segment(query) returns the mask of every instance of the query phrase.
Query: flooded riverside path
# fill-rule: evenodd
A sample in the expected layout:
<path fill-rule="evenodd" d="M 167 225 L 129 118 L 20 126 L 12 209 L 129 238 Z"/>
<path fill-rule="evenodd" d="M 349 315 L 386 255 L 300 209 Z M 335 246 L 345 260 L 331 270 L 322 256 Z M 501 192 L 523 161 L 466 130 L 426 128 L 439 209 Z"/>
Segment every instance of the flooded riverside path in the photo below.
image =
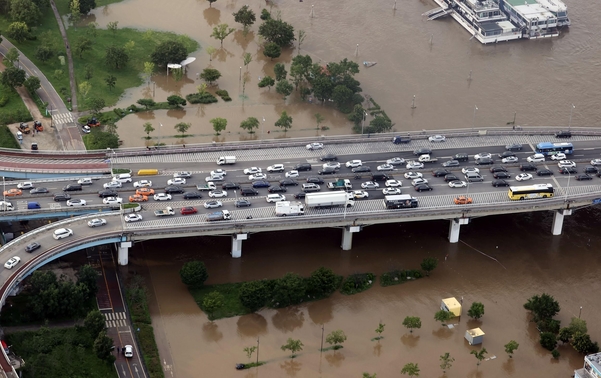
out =
<path fill-rule="evenodd" d="M 230 258 L 230 237 L 179 239 L 138 244 L 130 251 L 130 264 L 126 269 L 144 273 L 150 284 L 152 298 L 151 311 L 161 355 L 173 377 L 190 378 L 202 376 L 225 377 L 360 377 L 362 372 L 377 373 L 378 377 L 398 377 L 403 365 L 409 362 L 418 363 L 423 377 L 442 377 L 438 357 L 448 351 L 456 360 L 447 377 L 569 377 L 574 369 L 582 366 L 583 357 L 574 352 L 570 346 L 558 346 L 561 356 L 558 362 L 538 344 L 538 334 L 523 305 L 532 294 L 550 293 L 560 303 L 561 311 L 557 317 L 564 326 L 581 312 L 593 341 L 601 341 L 600 302 L 595 294 L 599 292 L 601 268 L 598 245 L 601 241 L 596 228 L 601 216 L 598 209 L 584 209 L 565 219 L 564 235 L 553 237 L 551 233 L 552 212 L 479 218 L 461 229 L 461 243 L 449 244 L 447 240 L 448 222 L 420 222 L 368 227 L 354 236 L 352 251 L 340 251 L 340 230 L 330 229 L 253 234 L 243 245 L 242 259 Z M 199 258 L 207 264 L 210 284 L 280 277 L 288 271 L 306 276 L 320 266 L 330 267 L 338 274 L 369 272 L 380 274 L 396 268 L 417 268 L 424 257 L 438 257 L 439 264 L 429 277 L 387 288 L 379 287 L 379 278 L 372 288 L 358 295 L 346 296 L 337 293 L 328 299 L 280 310 L 264 309 L 255 314 L 209 322 L 181 282 L 178 272 L 184 262 Z M 433 319 L 442 298 L 450 297 L 463 298 L 463 317 L 452 322 L 458 324 L 455 329 L 444 328 Z M 480 326 L 485 333 L 483 345 L 492 359 L 476 367 L 476 358 L 468 353 L 473 349 L 463 338 L 465 330 Z M 322 323 L 326 333 L 342 328 L 348 337 L 343 349 L 319 354 Z M 260 337 L 260 360 L 269 362 L 260 368 L 242 372 L 234 371 L 234 364 L 248 362 L 242 348 L 255 345 Z M 304 342 L 304 350 L 293 361 L 280 348 L 290 336 Z M 467 308 L 475 301 L 484 303 L 485 313 L 480 322 L 467 318 Z M 410 334 L 401 324 L 405 316 L 420 316 L 423 327 Z M 512 339 L 520 343 L 513 359 L 507 357 L 503 346 Z M 384 339 L 378 343 L 372 341 L 379 321 L 385 323 Z M 479 251 L 495 258 L 497 262 L 483 255 Z"/>
<path fill-rule="evenodd" d="M 308 2 L 273 0 L 272 12 L 307 34 L 299 53 L 311 55 L 314 62 L 326 63 L 347 58 L 360 64 L 359 80 L 364 94 L 372 96 L 391 117 L 397 131 L 474 127 L 504 126 L 516 117 L 516 125 L 566 125 L 577 126 L 600 126 L 601 110 L 596 103 L 601 77 L 598 73 L 598 58 L 601 54 L 601 40 L 595 33 L 601 10 L 594 2 L 567 2 L 572 27 L 553 39 L 516 41 L 484 46 L 475 40 L 453 19 L 428 21 L 420 14 L 435 7 L 435 2 L 428 0 L 401 2 L 393 12 L 393 0 L 346 0 L 342 7 L 338 1 Z M 209 65 L 221 71 L 223 77 L 218 80 L 219 88 L 228 90 L 233 102 L 188 106 L 185 112 L 165 111 L 129 116 L 119 122 L 119 134 L 125 146 L 144 145 L 142 123 L 151 121 L 157 130 L 151 135 L 159 137 L 158 123 L 163 123 L 161 141 L 168 143 L 194 143 L 214 140 L 208 119 L 222 117 L 229 120 L 227 129 L 216 141 L 246 139 L 250 136 L 239 128 L 240 121 L 250 116 L 266 120 L 253 138 L 262 139 L 284 136 L 274 124 L 283 109 L 295 118 L 287 137 L 344 134 L 352 132 L 344 116 L 332 110 L 330 105 L 304 103 L 294 94 L 286 101 L 272 89 L 258 89 L 258 78 L 273 74 L 273 66 L 278 62 L 289 64 L 296 51 L 285 49 L 281 57 L 272 61 L 263 56 L 258 37 L 259 18 L 246 38 L 240 29 L 224 40 L 223 47 L 210 36 L 213 27 L 222 22 L 239 29 L 231 14 L 247 3 L 258 15 L 266 2 L 257 0 L 245 1 L 219 0 L 210 7 L 208 2 L 199 0 L 183 0 L 175 3 L 156 0 L 129 0 L 97 9 L 92 17 L 103 27 L 110 21 L 119 21 L 119 27 L 166 30 L 188 35 L 201 43 L 201 49 L 190 55 L 197 58 L 182 81 L 177 82 L 161 73 L 155 77 L 154 99 L 161 102 L 174 93 L 184 95 L 195 92 L 201 82 L 195 76 Z M 145 85 L 127 91 L 117 106 L 125 108 L 140 98 L 153 96 L 153 85 Z M 176 137 L 173 127 L 177 122 L 192 122 L 192 127 L 184 141 Z M 325 116 L 328 130 L 316 133 L 314 115 L 318 112 Z M 211 62 L 205 50 L 209 45 L 219 49 Z M 254 56 L 246 71 L 242 57 L 246 51 Z M 363 67 L 362 61 L 378 61 L 377 65 L 370 68 Z M 410 109 L 415 94 L 417 109 Z M 314 4 L 315 17 L 309 17 Z M 575 108 L 570 118 L 573 103 Z"/>

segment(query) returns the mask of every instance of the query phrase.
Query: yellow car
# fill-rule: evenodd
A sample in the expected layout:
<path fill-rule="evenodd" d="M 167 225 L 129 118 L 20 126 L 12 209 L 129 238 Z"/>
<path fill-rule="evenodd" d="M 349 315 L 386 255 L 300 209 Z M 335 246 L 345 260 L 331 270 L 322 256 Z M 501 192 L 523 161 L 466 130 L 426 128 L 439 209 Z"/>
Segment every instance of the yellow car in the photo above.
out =
<path fill-rule="evenodd" d="M 10 189 L 3 192 L 4 196 L 10 197 L 14 196 L 18 196 L 22 195 L 22 190 L 14 188 L 12 189 Z"/>
<path fill-rule="evenodd" d="M 138 195 L 149 196 L 154 195 L 155 192 L 154 189 L 143 187 L 144 188 L 139 188 L 136 190 L 136 194 Z"/>
<path fill-rule="evenodd" d="M 454 199 L 454 201 L 455 204 L 471 204 L 473 203 L 472 198 L 471 198 L 464 196 L 460 196 Z"/>
<path fill-rule="evenodd" d="M 129 202 L 144 202 L 148 201 L 148 197 L 144 195 L 137 194 L 129 197 Z"/>

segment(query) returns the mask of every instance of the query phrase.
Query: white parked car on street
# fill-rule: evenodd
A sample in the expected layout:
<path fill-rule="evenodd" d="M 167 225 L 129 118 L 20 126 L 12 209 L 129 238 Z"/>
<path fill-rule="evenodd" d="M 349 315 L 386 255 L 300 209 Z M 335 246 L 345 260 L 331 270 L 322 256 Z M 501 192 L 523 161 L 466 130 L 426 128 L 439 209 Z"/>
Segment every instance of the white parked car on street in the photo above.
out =
<path fill-rule="evenodd" d="M 394 165 L 398 165 L 405 164 L 405 159 L 399 157 L 395 157 L 390 159 L 389 159 L 385 162 L 388 164 Z"/>
<path fill-rule="evenodd" d="M 267 179 L 267 175 L 262 173 L 254 173 L 256 174 L 249 175 L 248 178 L 251 181 L 263 180 Z"/>
<path fill-rule="evenodd" d="M 290 171 L 285 173 L 285 177 L 288 178 L 295 178 L 299 177 L 299 172 L 296 170 L 292 170 Z"/>
<path fill-rule="evenodd" d="M 390 171 L 394 170 L 394 166 L 391 164 L 382 164 L 384 165 L 379 165 L 377 168 L 378 171 Z"/>
<path fill-rule="evenodd" d="M 330 169 L 328 168 L 336 169 L 340 169 L 341 165 L 339 162 L 327 162 L 322 165 L 323 169 Z"/>
<path fill-rule="evenodd" d="M 352 192 L 354 193 L 353 194 L 354 198 L 359 199 L 367 198 L 369 197 L 369 193 L 365 191 L 361 190 L 356 190 Z"/>
<path fill-rule="evenodd" d="M 211 176 L 226 176 L 227 174 L 226 170 L 222 169 L 215 169 L 217 170 L 212 170 L 210 173 Z"/>
<path fill-rule="evenodd" d="M 103 198 L 103 204 L 115 205 L 116 204 L 121 204 L 123 200 L 119 197 L 105 197 L 107 198 Z"/>
<path fill-rule="evenodd" d="M 309 150 L 318 150 L 323 149 L 324 145 L 321 143 L 320 143 L 314 142 L 316 143 L 311 143 L 306 145 L 306 149 Z"/>
<path fill-rule="evenodd" d="M 565 154 L 563 153 L 556 153 L 558 154 L 551 155 L 551 160 L 556 161 L 566 160 L 567 158 Z"/>
<path fill-rule="evenodd" d="M 488 158 L 492 159 L 492 155 L 493 154 L 484 152 L 485 153 L 481 153 L 474 155 L 474 159 L 477 160 L 483 159 L 484 158 Z"/>
<path fill-rule="evenodd" d="M 506 157 L 501 160 L 503 164 L 504 163 L 515 163 L 519 161 L 519 158 L 515 156 L 508 156 L 510 157 Z"/>
<path fill-rule="evenodd" d="M 413 161 L 409 161 L 406 165 L 406 169 L 422 169 L 424 168 L 424 164 L 420 162 Z"/>
<path fill-rule="evenodd" d="M 119 181 L 109 181 L 111 182 L 104 183 L 103 186 L 106 189 L 113 189 L 120 188 L 122 187 L 122 183 Z"/>
<path fill-rule="evenodd" d="M 252 168 L 248 168 L 244 169 L 243 173 L 246 175 L 250 175 L 263 172 L 262 171 L 262 169 L 258 167 L 250 167 Z"/>
<path fill-rule="evenodd" d="M 456 180 L 448 182 L 448 186 L 451 188 L 462 188 L 467 186 L 467 183 L 464 181 Z"/>
<path fill-rule="evenodd" d="M 522 173 L 520 174 L 519 174 L 514 178 L 518 181 L 526 181 L 531 179 L 534 177 L 530 174 L 526 173 Z"/>
<path fill-rule="evenodd" d="M 84 206 L 87 204 L 86 200 L 82 199 L 71 199 L 66 201 L 67 206 Z"/>
<path fill-rule="evenodd" d="M 141 214 L 135 213 L 131 213 L 124 216 L 125 223 L 126 222 L 135 222 L 140 221 L 143 219 Z"/>
<path fill-rule="evenodd" d="M 563 168 L 576 167 L 576 163 L 572 161 L 568 160 L 563 160 L 558 163 L 558 167 L 561 168 Z"/>
<path fill-rule="evenodd" d="M 21 182 L 17 184 L 17 188 L 20 189 L 24 190 L 26 189 L 30 189 L 34 188 L 34 186 L 32 182 L 28 181 L 24 182 Z"/>
<path fill-rule="evenodd" d="M 601 159 L 594 159 L 592 160 L 591 160 L 590 164 L 594 166 L 596 166 L 601 165 Z"/>
<path fill-rule="evenodd" d="M 464 175 L 468 173 L 478 173 L 480 172 L 478 168 L 472 167 L 464 167 L 466 168 L 462 168 L 462 172 Z"/>
<path fill-rule="evenodd" d="M 88 226 L 92 228 L 100 226 L 106 225 L 107 223 L 106 219 L 98 218 L 96 218 L 89 221 L 87 222 Z"/>
<path fill-rule="evenodd" d="M 228 194 L 227 191 L 223 190 L 215 190 L 209 192 L 209 197 L 214 198 L 220 198 L 227 197 Z"/>
<path fill-rule="evenodd" d="M 402 182 L 400 180 L 390 179 L 385 182 L 385 186 L 388 187 L 400 187 L 402 186 Z"/>
<path fill-rule="evenodd" d="M 362 166 L 362 161 L 360 160 L 351 160 L 346 162 L 345 165 L 348 168 L 354 168 Z"/>
<path fill-rule="evenodd" d="M 148 180 L 140 180 L 133 183 L 134 188 L 148 187 L 152 187 L 152 181 Z"/>
<path fill-rule="evenodd" d="M 531 163 L 534 162 L 544 162 L 545 160 L 545 155 L 536 153 L 538 154 L 535 154 L 527 157 L 526 161 Z"/>
<path fill-rule="evenodd" d="M 283 201 L 287 200 L 286 199 L 285 195 L 281 194 L 270 194 L 266 196 L 266 201 L 269 203 L 273 203 Z"/>
<path fill-rule="evenodd" d="M 367 182 L 361 183 L 361 188 L 364 189 L 377 189 L 379 188 L 379 184 L 376 182 L 369 181 Z"/>
<path fill-rule="evenodd" d="M 177 172 L 173 174 L 173 177 L 176 178 L 191 178 L 191 173 L 186 171 L 181 171 L 183 172 Z"/>
<path fill-rule="evenodd" d="M 155 201 L 165 201 L 173 199 L 171 198 L 173 197 L 169 194 L 165 193 L 158 193 L 153 196 L 153 197 Z"/>
<path fill-rule="evenodd" d="M 225 180 L 225 176 L 217 175 L 213 175 L 205 177 L 205 182 L 219 181 L 223 181 Z"/>
<path fill-rule="evenodd" d="M 16 256 L 15 256 L 11 258 L 4 264 L 4 267 L 7 269 L 11 269 L 15 266 L 21 261 L 20 257 Z"/>
<path fill-rule="evenodd" d="M 82 178 L 77 181 L 77 183 L 81 185 L 91 185 L 93 184 L 93 180 L 90 178 Z"/>
<path fill-rule="evenodd" d="M 419 172 L 407 172 L 403 174 L 406 179 L 411 179 L 422 178 L 423 176 L 423 174 Z"/>
<path fill-rule="evenodd" d="M 172 178 L 174 179 L 169 179 L 167 182 L 168 185 L 185 185 L 186 183 L 186 179 L 184 178 Z"/>
<path fill-rule="evenodd" d="M 411 181 L 411 185 L 414 186 L 421 184 L 428 184 L 428 180 L 423 178 L 417 178 Z"/>
<path fill-rule="evenodd" d="M 441 135 L 433 135 L 435 136 L 431 136 L 427 139 L 431 142 L 445 142 L 446 138 L 445 136 Z"/>
<path fill-rule="evenodd" d="M 282 172 L 286 169 L 285 168 L 283 164 L 275 164 L 267 167 L 267 171 L 270 173 L 278 172 Z"/>
<path fill-rule="evenodd" d="M 395 195 L 403 193 L 401 192 L 403 191 L 399 188 L 395 187 L 387 187 L 389 188 L 384 188 L 382 191 L 384 195 Z"/>

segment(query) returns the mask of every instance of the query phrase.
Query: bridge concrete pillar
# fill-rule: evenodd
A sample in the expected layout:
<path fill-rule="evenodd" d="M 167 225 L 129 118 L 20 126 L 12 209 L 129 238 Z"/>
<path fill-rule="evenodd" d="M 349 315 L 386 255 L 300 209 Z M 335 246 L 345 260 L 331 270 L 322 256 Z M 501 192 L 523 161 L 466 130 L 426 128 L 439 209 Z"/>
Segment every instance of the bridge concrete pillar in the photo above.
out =
<path fill-rule="evenodd" d="M 131 246 L 132 246 L 132 242 L 120 242 L 118 248 L 118 263 L 119 265 L 124 266 L 128 265 L 128 251 Z"/>
<path fill-rule="evenodd" d="M 561 235 L 563 226 L 564 216 L 573 214 L 571 209 L 561 209 L 556 211 L 555 210 L 554 217 L 552 227 L 552 234 L 555 235 Z"/>
<path fill-rule="evenodd" d="M 344 250 L 351 250 L 352 246 L 352 234 L 355 233 L 362 231 L 360 226 L 345 226 L 343 229 L 342 239 L 341 244 L 341 249 Z"/>
<path fill-rule="evenodd" d="M 234 258 L 240 258 L 242 253 L 242 241 L 248 239 L 248 234 L 236 234 L 232 235 L 232 243 L 231 256 Z"/>
<path fill-rule="evenodd" d="M 461 225 L 465 225 L 469 223 L 469 218 L 456 218 L 450 220 L 449 234 L 448 238 L 450 243 L 457 243 L 459 240 L 460 233 L 460 229 Z"/>

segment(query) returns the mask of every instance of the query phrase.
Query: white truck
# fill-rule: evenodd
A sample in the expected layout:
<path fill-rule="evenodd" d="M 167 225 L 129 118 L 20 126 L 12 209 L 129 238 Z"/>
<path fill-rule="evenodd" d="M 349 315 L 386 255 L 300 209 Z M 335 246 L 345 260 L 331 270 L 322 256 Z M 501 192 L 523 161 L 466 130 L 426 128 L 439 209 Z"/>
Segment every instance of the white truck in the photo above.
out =
<path fill-rule="evenodd" d="M 333 190 L 351 190 L 352 188 L 352 184 L 350 180 L 348 179 L 338 179 L 332 182 L 328 182 L 327 185 L 328 189 Z"/>
<path fill-rule="evenodd" d="M 228 210 L 223 210 L 219 211 L 207 214 L 207 220 L 210 221 L 214 221 L 229 220 L 231 219 L 231 215 Z"/>
<path fill-rule="evenodd" d="M 438 161 L 438 159 L 430 157 L 432 156 L 427 154 L 425 155 L 420 155 L 418 159 L 418 162 L 425 163 L 433 163 Z"/>
<path fill-rule="evenodd" d="M 319 209 L 324 208 L 343 207 L 347 207 L 354 206 L 355 202 L 354 195 L 350 192 L 345 192 L 340 191 L 336 192 L 310 193 L 306 193 L 305 200 L 305 205 L 309 208 L 315 208 Z"/>
<path fill-rule="evenodd" d="M 175 212 L 173 208 L 171 207 L 166 207 L 165 209 L 161 210 L 155 210 L 154 212 L 155 216 L 159 217 L 164 216 L 170 216 L 175 214 Z"/>
<path fill-rule="evenodd" d="M 218 158 L 216 163 L 219 165 L 228 165 L 235 164 L 236 162 L 236 157 L 234 156 L 222 156 Z"/>
<path fill-rule="evenodd" d="M 294 202 L 290 201 L 279 201 L 281 202 L 276 202 L 275 211 L 276 216 L 297 216 L 304 215 L 304 208 L 301 202 L 295 201 Z"/>
<path fill-rule="evenodd" d="M 205 184 L 199 184 L 196 186 L 197 190 L 202 191 L 209 191 L 216 190 L 217 187 L 216 186 L 213 182 L 208 182 Z"/>

